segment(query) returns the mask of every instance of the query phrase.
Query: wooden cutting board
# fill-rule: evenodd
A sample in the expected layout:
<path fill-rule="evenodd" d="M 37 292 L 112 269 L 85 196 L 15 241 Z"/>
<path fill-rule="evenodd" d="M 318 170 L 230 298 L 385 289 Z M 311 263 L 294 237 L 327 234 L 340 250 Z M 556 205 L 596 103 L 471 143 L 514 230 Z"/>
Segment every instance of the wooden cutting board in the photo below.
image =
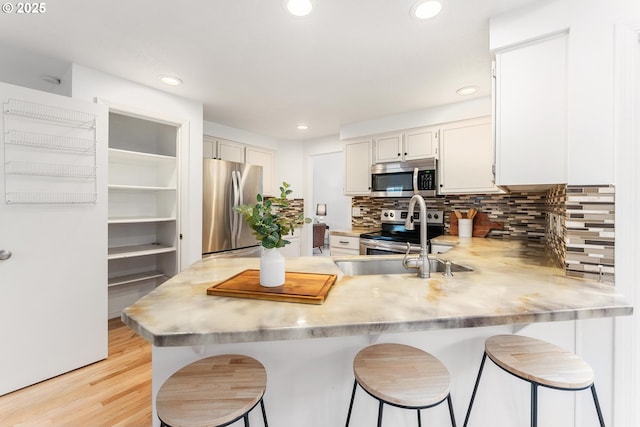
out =
<path fill-rule="evenodd" d="M 254 299 L 315 304 L 322 304 L 325 300 L 330 289 L 338 276 L 330 274 L 303 273 L 297 272 L 285 272 L 285 283 L 277 287 L 262 287 L 259 282 L 259 269 L 248 269 L 222 282 L 207 288 L 207 295 L 213 295 Z"/>
<path fill-rule="evenodd" d="M 478 212 L 473 219 L 473 226 L 472 237 L 486 237 L 492 229 L 504 229 L 503 223 L 496 222 L 492 222 L 486 213 Z M 450 235 L 457 236 L 458 234 L 458 219 L 452 211 L 450 217 Z M 465 213 L 462 217 L 466 217 Z"/>

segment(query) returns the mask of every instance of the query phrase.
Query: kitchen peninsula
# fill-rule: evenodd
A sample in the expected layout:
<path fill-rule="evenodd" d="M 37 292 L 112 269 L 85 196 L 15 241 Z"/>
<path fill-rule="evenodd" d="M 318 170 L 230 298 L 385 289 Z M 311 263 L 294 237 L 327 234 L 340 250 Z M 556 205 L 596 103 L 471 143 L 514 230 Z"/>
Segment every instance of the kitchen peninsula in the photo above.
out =
<path fill-rule="evenodd" d="M 462 418 L 473 384 L 473 377 L 480 360 L 484 338 L 495 333 L 521 332 L 570 346 L 575 321 L 632 314 L 632 307 L 612 286 L 592 281 L 568 278 L 541 253 L 519 241 L 442 237 L 456 247 L 439 257 L 474 269 L 447 279 L 440 273 L 432 273 L 431 279 L 418 279 L 415 274 L 346 276 L 329 257 L 287 258 L 287 271 L 336 274 L 338 278 L 325 303 L 316 305 L 208 296 L 206 288 L 246 269 L 258 267 L 258 258 L 211 259 L 199 261 L 126 309 L 121 317 L 127 325 L 153 344 L 153 397 L 166 378 L 181 366 L 211 354 L 238 352 L 260 359 L 267 369 L 269 379 L 265 400 L 272 425 L 291 426 L 332 426 L 344 423 L 352 381 L 351 362 L 358 350 L 373 342 L 400 342 L 420 347 L 438 356 L 449 368 L 453 376 L 452 394 L 456 416 Z M 352 421 L 353 426 L 370 425 L 376 414 L 374 402 L 365 402 L 364 394 Z M 446 421 L 447 411 L 432 410 L 425 413 L 436 424 Z M 386 419 L 402 419 L 406 414 L 389 411 L 384 415 Z M 557 398 L 560 412 L 567 401 Z M 479 403 L 478 411 L 493 411 Z M 486 388 L 497 388 L 488 378 Z M 317 407 L 327 408 L 320 414 Z"/>

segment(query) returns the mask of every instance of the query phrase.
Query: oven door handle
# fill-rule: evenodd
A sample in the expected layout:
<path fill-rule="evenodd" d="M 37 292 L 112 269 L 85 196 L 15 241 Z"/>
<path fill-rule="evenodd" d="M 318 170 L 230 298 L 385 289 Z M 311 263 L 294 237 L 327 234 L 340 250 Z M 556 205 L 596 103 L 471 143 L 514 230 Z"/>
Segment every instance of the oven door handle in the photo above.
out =
<path fill-rule="evenodd" d="M 360 238 L 360 244 L 361 248 L 360 253 L 362 255 L 366 255 L 366 248 L 376 249 L 383 250 L 400 254 L 404 254 L 406 251 L 406 244 L 401 243 L 385 242 L 373 240 L 372 239 Z M 411 245 L 412 248 L 415 245 Z"/>

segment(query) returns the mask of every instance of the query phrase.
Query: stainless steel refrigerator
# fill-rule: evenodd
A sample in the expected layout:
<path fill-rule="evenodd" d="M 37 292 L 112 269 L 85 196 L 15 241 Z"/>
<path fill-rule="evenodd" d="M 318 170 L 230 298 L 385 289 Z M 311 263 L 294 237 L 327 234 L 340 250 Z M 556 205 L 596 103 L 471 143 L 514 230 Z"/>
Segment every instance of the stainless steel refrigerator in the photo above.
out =
<path fill-rule="evenodd" d="M 234 211 L 232 207 L 243 204 L 255 204 L 257 194 L 262 193 L 262 166 L 238 163 L 214 159 L 204 159 L 203 166 L 203 256 L 237 254 L 245 256 L 259 256 L 259 243 L 254 236 L 248 224 L 242 216 Z"/>

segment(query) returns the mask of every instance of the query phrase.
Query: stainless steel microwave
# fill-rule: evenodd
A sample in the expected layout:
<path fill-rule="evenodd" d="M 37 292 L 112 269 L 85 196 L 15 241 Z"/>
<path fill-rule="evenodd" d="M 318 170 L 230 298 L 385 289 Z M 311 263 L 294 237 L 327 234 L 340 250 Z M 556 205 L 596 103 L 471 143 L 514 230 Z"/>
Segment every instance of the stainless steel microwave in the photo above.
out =
<path fill-rule="evenodd" d="M 436 194 L 436 170 L 437 160 L 433 158 L 408 161 L 375 164 L 371 168 L 371 197 L 410 197 L 418 193 L 424 197 L 434 197 Z"/>

